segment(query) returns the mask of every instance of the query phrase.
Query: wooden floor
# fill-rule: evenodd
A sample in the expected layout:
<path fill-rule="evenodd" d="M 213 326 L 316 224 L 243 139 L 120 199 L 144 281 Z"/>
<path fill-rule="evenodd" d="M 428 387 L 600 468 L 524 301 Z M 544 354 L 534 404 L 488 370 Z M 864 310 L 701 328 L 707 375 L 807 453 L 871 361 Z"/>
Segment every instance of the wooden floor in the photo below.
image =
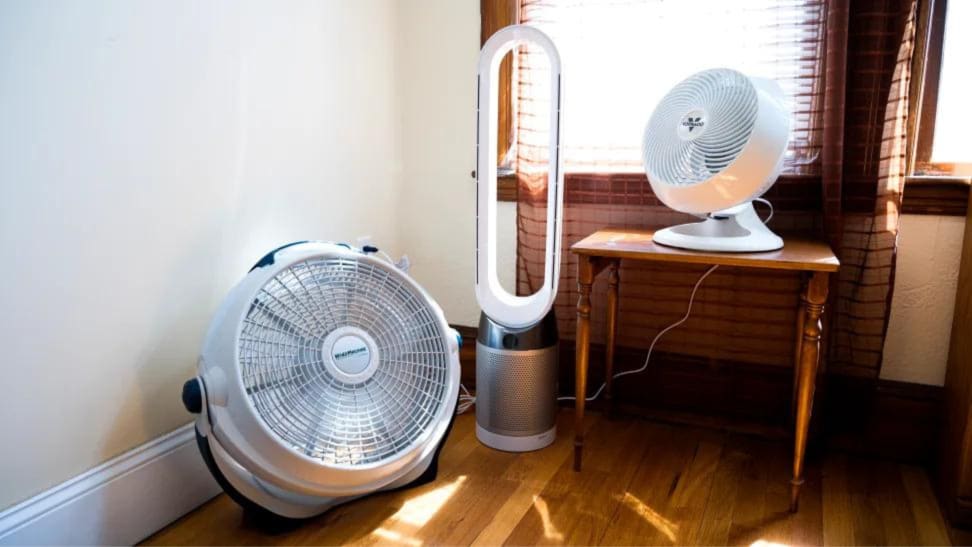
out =
<path fill-rule="evenodd" d="M 563 411 L 557 443 L 539 452 L 518 455 L 494 451 L 476 442 L 471 414 L 459 417 L 442 455 L 439 480 L 417 489 L 369 497 L 340 507 L 287 531 L 268 532 L 244 517 L 242 510 L 223 494 L 147 540 L 148 545 L 304 544 L 497 545 L 573 544 L 590 545 L 776 544 L 879 545 L 949 544 L 949 536 L 923 469 L 836 454 L 810 460 L 799 513 L 788 514 L 789 448 L 783 443 L 703 429 L 661 424 L 635 419 L 610 420 L 594 415 L 589 418 L 584 472 L 572 472 L 570 415 Z"/>

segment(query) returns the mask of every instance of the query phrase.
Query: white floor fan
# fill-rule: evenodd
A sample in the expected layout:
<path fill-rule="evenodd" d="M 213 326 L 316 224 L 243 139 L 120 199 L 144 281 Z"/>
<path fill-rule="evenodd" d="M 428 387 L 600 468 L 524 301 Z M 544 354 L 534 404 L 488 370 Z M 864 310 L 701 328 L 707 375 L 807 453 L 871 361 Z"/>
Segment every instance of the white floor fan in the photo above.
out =
<path fill-rule="evenodd" d="M 199 361 L 198 375 L 185 383 L 182 402 L 195 415 L 198 446 L 211 473 L 234 500 L 259 514 L 295 519 L 313 516 L 339 504 L 371 493 L 421 484 L 435 479 L 438 455 L 453 421 L 459 387 L 459 336 L 447 323 L 439 307 L 415 281 L 372 248 L 356 249 L 344 244 L 301 242 L 276 249 L 262 258 L 227 296 L 211 323 Z"/>
<path fill-rule="evenodd" d="M 702 251 L 746 252 L 770 251 L 782 248 L 783 240 L 767 228 L 754 209 L 752 202 L 769 189 L 780 174 L 790 134 L 791 120 L 780 86 L 772 80 L 750 77 L 731 69 L 718 68 L 702 71 L 677 84 L 659 103 L 645 128 L 643 143 L 643 162 L 653 191 L 662 202 L 673 209 L 703 217 L 703 221 L 670 227 L 654 232 L 653 241 L 664 245 Z"/>

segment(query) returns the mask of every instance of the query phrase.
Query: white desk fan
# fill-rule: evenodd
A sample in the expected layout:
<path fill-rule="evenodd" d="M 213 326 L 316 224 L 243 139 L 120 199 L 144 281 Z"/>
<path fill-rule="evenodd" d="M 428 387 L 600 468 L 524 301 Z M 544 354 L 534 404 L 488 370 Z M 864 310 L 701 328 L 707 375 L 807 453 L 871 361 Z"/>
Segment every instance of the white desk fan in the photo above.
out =
<path fill-rule="evenodd" d="M 768 190 L 780 173 L 790 134 L 791 117 L 784 103 L 783 92 L 777 83 L 768 79 L 748 77 L 734 70 L 720 68 L 699 72 L 676 85 L 658 104 L 645 129 L 643 143 L 643 162 L 653 191 L 660 200 L 672 209 L 705 217 L 705 221 L 669 227 L 655 232 L 653 239 L 656 243 L 693 250 L 739 252 L 769 251 L 782 248 L 783 240 L 768 229 L 753 208 L 752 201 Z"/>
<path fill-rule="evenodd" d="M 476 358 L 476 437 L 488 446 L 502 450 L 519 452 L 539 449 L 553 443 L 556 433 L 556 408 L 559 344 L 556 319 L 552 307 L 557 292 L 560 264 L 563 180 L 560 149 L 561 61 L 555 45 L 547 35 L 532 26 L 514 25 L 499 30 L 484 45 L 479 59 L 477 119 L 477 261 L 476 296 L 482 312 L 479 324 Z M 496 162 L 497 124 L 495 114 L 498 110 L 497 77 L 499 63 L 520 42 L 533 42 L 548 56 L 550 64 L 550 103 L 549 150 L 544 283 L 537 292 L 528 296 L 511 295 L 500 284 L 497 273 Z"/>
<path fill-rule="evenodd" d="M 199 362 L 198 376 L 185 383 L 182 399 L 188 411 L 196 413 L 197 444 L 208 467 L 227 494 L 246 508 L 288 518 L 307 518 L 345 501 L 375 492 L 428 482 L 436 476 L 438 455 L 453 420 L 459 386 L 458 334 L 448 326 L 440 309 L 417 283 L 388 261 L 374 255 L 373 249 L 321 242 L 301 242 L 279 248 L 262 258 L 227 296 L 210 325 Z"/>

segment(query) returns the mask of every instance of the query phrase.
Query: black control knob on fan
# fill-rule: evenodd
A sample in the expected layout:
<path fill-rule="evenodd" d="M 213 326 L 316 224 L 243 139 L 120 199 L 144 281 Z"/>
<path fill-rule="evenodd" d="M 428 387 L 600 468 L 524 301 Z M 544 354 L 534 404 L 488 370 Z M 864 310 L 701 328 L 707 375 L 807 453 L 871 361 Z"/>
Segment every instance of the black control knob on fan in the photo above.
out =
<path fill-rule="evenodd" d="M 186 409 L 191 413 L 197 414 L 201 413 L 202 407 L 202 387 L 199 378 L 192 378 L 184 383 L 182 390 L 182 401 Z"/>

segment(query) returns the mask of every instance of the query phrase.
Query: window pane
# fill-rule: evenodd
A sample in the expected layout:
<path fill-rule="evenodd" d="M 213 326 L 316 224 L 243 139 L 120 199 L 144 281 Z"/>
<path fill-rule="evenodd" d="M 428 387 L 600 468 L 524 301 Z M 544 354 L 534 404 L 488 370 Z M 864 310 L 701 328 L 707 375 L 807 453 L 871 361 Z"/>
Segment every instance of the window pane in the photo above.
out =
<path fill-rule="evenodd" d="M 567 172 L 641 172 L 641 141 L 644 127 L 657 103 L 673 85 L 697 71 L 720 67 L 732 68 L 750 75 L 774 78 L 783 88 L 795 117 L 792 138 L 786 160 L 786 172 L 814 174 L 818 164 L 821 103 L 820 70 L 823 47 L 822 0 L 745 0 L 734 2 L 722 0 L 523 0 L 521 20 L 545 31 L 555 40 L 564 63 L 564 120 L 563 139 Z M 519 73 L 519 143 L 522 155 L 532 157 L 531 146 L 546 146 L 546 128 L 533 120 L 548 109 L 535 85 L 542 81 L 541 74 L 532 69 L 533 56 L 525 55 Z"/>
<path fill-rule="evenodd" d="M 970 62 L 972 49 L 972 0 L 951 0 L 947 5 L 942 64 L 940 77 L 937 108 L 931 161 L 937 163 L 972 163 L 972 101 L 970 93 L 972 89 L 972 72 Z"/>

